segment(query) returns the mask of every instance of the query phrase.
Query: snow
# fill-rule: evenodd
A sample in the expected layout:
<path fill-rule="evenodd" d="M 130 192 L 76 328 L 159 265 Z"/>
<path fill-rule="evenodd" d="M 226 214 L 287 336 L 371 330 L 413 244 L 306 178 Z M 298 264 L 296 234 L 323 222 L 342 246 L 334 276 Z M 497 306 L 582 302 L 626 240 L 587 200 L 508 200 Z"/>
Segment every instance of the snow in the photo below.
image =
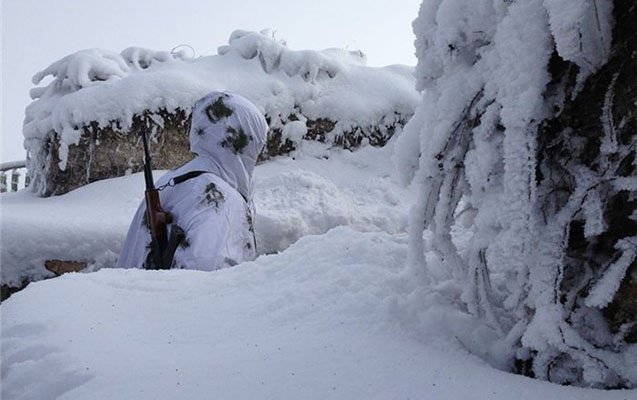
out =
<path fill-rule="evenodd" d="M 545 225 L 536 215 L 535 136 L 537 126 L 547 115 L 544 90 L 550 79 L 546 67 L 553 48 L 580 67 L 580 81 L 606 61 L 610 40 L 611 6 L 583 0 L 554 1 L 424 0 L 415 26 L 417 55 L 416 86 L 421 92 L 420 104 L 407 127 L 383 149 L 365 147 L 354 152 L 326 148 L 317 143 L 304 142 L 288 157 L 278 157 L 255 169 L 256 232 L 260 256 L 254 261 L 214 272 L 121 270 L 112 268 L 132 216 L 143 195 L 143 178 L 138 174 L 94 183 L 61 196 L 41 199 L 27 190 L 1 196 L 2 284 L 19 285 L 24 278 L 37 281 L 2 303 L 2 396 L 16 399 L 153 398 L 274 398 L 599 399 L 637 399 L 637 390 L 602 390 L 561 386 L 512 374 L 514 360 L 533 360 L 533 371 L 539 378 L 591 386 L 635 385 L 637 348 L 610 334 L 599 312 L 609 303 L 636 254 L 634 237 L 617 243 L 622 254 L 598 277 L 577 313 L 568 313 L 558 294 L 568 224 L 584 203 L 585 235 L 596 235 L 604 228 L 599 196 L 587 194 L 597 183 L 589 171 L 578 171 L 575 193 Z M 216 56 L 189 59 L 183 54 L 131 48 L 119 54 L 98 50 L 84 51 L 60 60 L 34 78 L 37 83 L 51 74 L 55 79 L 32 94 L 38 99 L 28 108 L 24 137 L 33 147 L 55 130 L 65 146 L 78 142 L 80 126 L 93 120 L 105 127 L 117 121 L 124 132 L 137 112 L 185 109 L 209 89 L 236 91 L 253 100 L 287 139 L 296 141 L 306 132 L 306 118 L 328 117 L 338 122 L 334 135 L 349 128 L 390 123 L 396 108 L 408 116 L 417 102 L 409 67 L 367 68 L 361 52 L 291 50 L 270 32 L 235 31 Z M 51 279 L 42 261 L 54 258 L 88 261 L 87 271 Z M 614 152 L 612 124 L 605 124 L 603 154 Z M 634 188 L 636 179 L 624 178 L 609 182 L 617 188 Z M 605 106 L 610 112 L 613 97 L 607 94 Z"/>
<path fill-rule="evenodd" d="M 189 59 L 184 52 L 170 52 L 131 47 L 120 53 L 97 49 L 82 50 L 58 60 L 33 77 L 34 84 L 45 84 L 30 91 L 34 102 L 27 107 L 23 130 L 25 145 L 34 163 L 39 156 L 39 150 L 53 132 L 58 133 L 60 143 L 59 168 L 65 170 L 68 147 L 78 143 L 82 128 L 94 122 L 99 127 L 109 127 L 123 134 L 130 129 L 133 117 L 147 110 L 151 112 L 165 110 L 171 113 L 178 109 L 189 111 L 197 100 L 212 90 L 237 92 L 250 100 L 271 119 L 271 128 L 284 126 L 290 116 L 302 112 L 305 117 L 313 119 L 326 118 L 339 123 L 333 135 L 353 128 L 390 125 L 395 119 L 412 115 L 418 96 L 413 87 L 413 68 L 397 65 L 379 68 L 366 66 L 363 52 L 334 49 L 316 50 L 291 50 L 269 31 L 255 32 L 237 30 L 231 34 L 228 45 L 220 47 L 217 55 Z M 298 136 L 299 126 L 292 133 Z"/>
<path fill-rule="evenodd" d="M 607 273 L 592 287 L 589 295 L 586 299 L 586 306 L 593 307 L 605 308 L 612 300 L 613 295 L 617 290 L 621 282 L 626 275 L 626 271 L 637 256 L 637 238 L 633 237 L 631 238 L 623 239 L 618 242 L 616 247 L 622 251 L 622 255 L 607 268 Z"/>
<path fill-rule="evenodd" d="M 308 130 L 306 125 L 304 121 L 291 121 L 284 126 L 282 132 L 281 141 L 289 140 L 295 143 L 302 143 L 303 135 L 307 134 Z"/>
<path fill-rule="evenodd" d="M 405 214 L 412 198 L 409 192 L 395 184 L 390 177 L 391 163 L 378 163 L 377 159 L 387 159 L 392 150 L 388 147 L 380 149 L 369 147 L 357 152 L 327 150 L 318 144 L 308 143 L 290 157 L 278 157 L 257 167 L 254 176 L 254 200 L 258 211 L 254 221 L 259 253 L 271 253 L 283 250 L 301 237 L 310 234 L 321 234 L 338 225 L 348 225 L 364 231 L 381 230 L 393 233 L 404 231 L 407 223 Z M 3 245 L 0 250 L 2 265 L 0 272 L 2 285 L 19 286 L 23 279 L 38 280 L 53 275 L 43 267 L 46 259 L 87 260 L 90 270 L 114 266 L 135 210 L 143 198 L 144 182 L 142 173 L 96 182 L 61 196 L 41 198 L 28 190 L 3 194 L 0 198 L 0 217 Z M 161 176 L 164 172 L 156 171 L 155 178 Z"/>
<path fill-rule="evenodd" d="M 405 234 L 363 233 L 342 226 L 320 236 L 306 236 L 281 254 L 263 256 L 252 262 L 218 272 L 105 270 L 90 274 L 73 274 L 34 284 L 2 304 L 3 366 L 2 397 L 21 399 L 57 398 L 64 399 L 109 398 L 164 399 L 175 398 L 267 398 L 342 399 L 363 398 L 510 399 L 514 392 L 517 399 L 555 398 L 566 399 L 626 399 L 637 395 L 636 391 L 599 392 L 594 390 L 563 387 L 497 371 L 466 352 L 458 341 L 442 335 L 445 325 L 428 324 L 428 332 L 416 332 L 407 309 L 396 306 L 396 298 L 405 298 L 412 286 L 400 276 L 407 246 Z M 430 311 L 430 322 L 445 322 L 442 309 Z M 427 335 L 438 336 L 435 346 Z"/>
<path fill-rule="evenodd" d="M 397 184 L 392 175 L 393 142 L 383 148 L 365 147 L 354 152 L 329 150 L 315 143 L 306 143 L 289 157 L 278 157 L 255 168 L 256 232 L 261 256 L 255 261 L 211 273 L 181 270 L 159 271 L 112 269 L 131 218 L 143 194 L 143 177 L 139 174 L 96 182 L 61 196 L 41 198 L 28 191 L 2 195 L 2 283 L 45 277 L 41 261 L 47 258 L 90 259 L 88 271 L 35 282 L 2 303 L 2 398 L 35 399 L 133 398 L 137 399 L 216 398 L 393 399 L 397 398 L 476 399 L 510 399 L 513 392 L 518 399 L 637 399 L 637 391 L 601 391 L 555 385 L 499 371 L 482 359 L 494 359 L 492 328 L 456 306 L 463 287 L 442 279 L 447 274 L 439 256 L 429 251 L 425 258 L 438 283 L 425 286 L 404 268 L 408 254 L 407 211 L 415 193 Z M 458 239 L 467 233 L 455 232 Z"/>
<path fill-rule="evenodd" d="M 457 308 L 480 318 L 491 331 L 489 351 L 474 351 L 501 369 L 515 370 L 514 360 L 532 360 L 534 375 L 555 381 L 588 386 L 635 386 L 637 372 L 632 356 L 637 346 L 622 342 L 621 333 L 602 331 L 590 321 L 602 318 L 599 309 L 611 301 L 635 253 L 629 250 L 601 276 L 589 277 L 594 284 L 587 310 L 575 311 L 577 304 L 565 305 L 560 300 L 560 286 L 568 276 L 565 270 L 569 224 L 574 218 L 585 219 L 584 236 L 598 235 L 607 228 L 603 213 L 605 186 L 633 187 L 631 178 L 597 177 L 583 167 L 573 171 L 576 189 L 560 212 L 542 212 L 537 181 L 537 134 L 539 124 L 563 105 L 565 95 L 553 95 L 547 88 L 552 80 L 548 68 L 553 53 L 579 66 L 577 93 L 586 77 L 606 63 L 609 53 L 613 20 L 611 1 L 563 0 L 496 1 L 492 0 L 424 0 L 413 26 L 417 58 L 416 87 L 421 93 L 420 105 L 396 141 L 396 177 L 418 194 L 409 216 L 409 251 L 407 262 L 412 278 L 424 285 L 459 285 Z M 606 157 L 605 170 L 616 171 L 617 148 L 612 113 L 614 79 L 606 95 L 602 116 L 604 135 L 600 150 Z M 431 252 L 437 255 L 432 264 Z"/>
<path fill-rule="evenodd" d="M 544 5 L 549 15 L 551 32 L 555 40 L 557 50 L 561 57 L 578 65 L 581 70 L 578 78 L 580 82 L 589 74 L 604 64 L 610 53 L 612 37 L 612 2 L 605 1 L 572 0 L 567 2 L 559 0 L 544 0 Z"/>

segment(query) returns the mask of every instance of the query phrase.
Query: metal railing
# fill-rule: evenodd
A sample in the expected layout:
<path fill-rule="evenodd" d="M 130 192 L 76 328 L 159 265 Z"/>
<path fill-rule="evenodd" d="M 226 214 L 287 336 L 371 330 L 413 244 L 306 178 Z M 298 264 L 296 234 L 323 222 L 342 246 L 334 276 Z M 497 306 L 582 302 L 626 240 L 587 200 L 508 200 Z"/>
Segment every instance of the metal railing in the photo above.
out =
<path fill-rule="evenodd" d="M 18 161 L 13 161 L 0 163 L 0 193 L 8 192 L 16 192 L 20 189 L 28 186 L 30 181 L 28 173 L 26 169 L 26 160 L 22 160 Z M 11 179 L 7 182 L 7 175 Z M 24 175 L 24 179 L 19 179 Z"/>

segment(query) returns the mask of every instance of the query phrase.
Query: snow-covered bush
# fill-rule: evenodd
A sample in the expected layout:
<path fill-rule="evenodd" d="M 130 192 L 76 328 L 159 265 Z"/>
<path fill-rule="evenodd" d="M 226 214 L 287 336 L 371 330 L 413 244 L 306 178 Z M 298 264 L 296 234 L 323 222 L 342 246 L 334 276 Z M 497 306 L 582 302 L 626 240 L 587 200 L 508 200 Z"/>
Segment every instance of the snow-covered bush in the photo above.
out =
<path fill-rule="evenodd" d="M 237 30 L 231 34 L 228 45 L 220 47 L 217 55 L 189 59 L 183 52 L 157 51 L 133 47 L 118 53 L 95 49 L 79 51 L 58 61 L 34 76 L 36 86 L 49 76 L 54 77 L 52 81 L 31 91 L 34 102 L 27 107 L 23 130 L 33 190 L 42 195 L 60 194 L 87 183 L 139 170 L 141 163 L 139 130 L 151 129 L 157 168 L 170 169 L 190 158 L 186 134 L 190 110 L 195 101 L 212 90 L 225 90 L 239 93 L 254 102 L 269 120 L 270 132 L 267 150 L 270 157 L 299 148 L 304 140 L 313 140 L 350 149 L 363 144 L 382 145 L 412 116 L 417 100 L 417 93 L 413 87 L 413 68 L 395 65 L 382 68 L 366 67 L 363 52 L 332 49 L 319 51 L 290 49 L 270 32 L 253 32 Z"/>
<path fill-rule="evenodd" d="M 413 26 L 417 39 L 417 88 L 422 91 L 421 104 L 397 143 L 396 161 L 403 180 L 418 186 L 419 199 L 411 211 L 409 267 L 423 284 L 446 279 L 463 287 L 459 305 L 489 326 L 497 337 L 485 355 L 495 366 L 560 383 L 609 387 L 634 387 L 637 383 L 637 318 L 634 301 L 637 245 L 635 155 L 637 118 L 634 106 L 635 30 L 627 27 L 635 17 L 635 7 L 623 0 L 612 1 L 588 0 L 539 0 L 517 1 L 485 0 L 424 0 Z M 447 268 L 445 277 L 427 270 L 424 230 L 433 232 L 428 248 L 438 254 Z M 455 237 L 455 225 L 460 219 L 470 227 L 470 238 L 459 242 Z M 618 33 L 611 48 L 613 23 Z"/>

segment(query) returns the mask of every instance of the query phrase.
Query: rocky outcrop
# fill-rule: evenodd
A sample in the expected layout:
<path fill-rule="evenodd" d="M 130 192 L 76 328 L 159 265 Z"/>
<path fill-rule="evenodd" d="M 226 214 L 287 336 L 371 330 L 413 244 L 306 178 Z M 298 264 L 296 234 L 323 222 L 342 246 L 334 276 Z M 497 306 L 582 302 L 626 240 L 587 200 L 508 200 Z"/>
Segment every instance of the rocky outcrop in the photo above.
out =
<path fill-rule="evenodd" d="M 52 132 L 39 151 L 38 159 L 44 162 L 38 166 L 45 173 L 35 174 L 34 184 L 43 196 L 62 194 L 91 182 L 141 171 L 143 167 L 143 149 L 141 139 L 141 129 L 149 129 L 153 132 L 151 145 L 153 157 L 154 169 L 171 169 L 186 162 L 191 158 L 187 146 L 187 132 L 188 120 L 185 112 L 178 109 L 176 113 L 160 112 L 164 122 L 160 130 L 147 113 L 134 118 L 132 126 L 126 135 L 109 128 L 100 128 L 95 122 L 82 128 L 82 134 L 77 145 L 69 146 L 66 168 L 62 169 L 58 166 L 60 158 L 60 147 L 59 134 Z"/>
<path fill-rule="evenodd" d="M 162 109 L 155 113 L 148 111 L 134 117 L 131 128 L 124 134 L 110 127 L 102 128 L 95 122 L 81 128 L 82 133 L 78 143 L 68 147 L 67 164 L 64 169 L 59 168 L 60 152 L 60 142 L 58 133 L 53 132 L 47 137 L 39 151 L 38 159 L 43 161 L 35 167 L 41 169 L 43 173 L 35 175 L 34 184 L 41 195 L 46 196 L 63 194 L 81 186 L 100 180 L 143 171 L 143 149 L 141 139 L 142 128 L 152 133 L 150 147 L 154 169 L 173 169 L 192 159 L 189 147 L 188 135 L 190 124 L 190 113 L 178 108 L 172 113 Z M 338 148 L 353 149 L 365 144 L 376 146 L 384 146 L 395 132 L 403 127 L 410 115 L 401 115 L 396 119 L 388 123 L 369 127 L 356 127 L 348 131 L 336 133 L 337 122 L 327 119 L 305 120 L 306 132 L 299 138 L 291 138 L 284 135 L 284 126 L 273 127 L 269 131 L 265 150 L 260 157 L 261 161 L 277 156 L 287 154 L 295 150 L 305 141 L 315 141 Z M 298 115 L 292 114 L 286 122 L 299 121 Z M 266 115 L 268 122 L 273 119 Z"/>

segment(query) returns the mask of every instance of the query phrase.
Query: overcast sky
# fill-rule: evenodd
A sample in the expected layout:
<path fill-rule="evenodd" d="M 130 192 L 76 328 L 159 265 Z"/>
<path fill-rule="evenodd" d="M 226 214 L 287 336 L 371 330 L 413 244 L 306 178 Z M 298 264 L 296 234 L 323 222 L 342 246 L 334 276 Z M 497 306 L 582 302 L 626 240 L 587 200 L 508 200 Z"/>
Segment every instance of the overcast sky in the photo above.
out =
<path fill-rule="evenodd" d="M 2 0 L 2 145 L 0 161 L 24 159 L 21 128 L 24 117 L 24 109 L 31 101 L 28 92 L 32 88 L 31 77 L 54 61 L 80 49 L 101 48 L 118 52 L 130 46 L 137 46 L 160 50 L 169 50 L 180 44 L 188 44 L 194 48 L 197 56 L 216 54 L 217 47 L 226 43 L 231 32 L 236 29 L 259 31 L 266 28 L 274 29 L 278 38 L 285 39 L 291 49 L 321 49 L 335 47 L 362 51 L 368 55 L 368 65 L 377 66 L 396 64 L 415 65 L 411 23 L 417 15 L 420 0 L 395 0 L 391 1 L 361 0 L 170 0 Z"/>

